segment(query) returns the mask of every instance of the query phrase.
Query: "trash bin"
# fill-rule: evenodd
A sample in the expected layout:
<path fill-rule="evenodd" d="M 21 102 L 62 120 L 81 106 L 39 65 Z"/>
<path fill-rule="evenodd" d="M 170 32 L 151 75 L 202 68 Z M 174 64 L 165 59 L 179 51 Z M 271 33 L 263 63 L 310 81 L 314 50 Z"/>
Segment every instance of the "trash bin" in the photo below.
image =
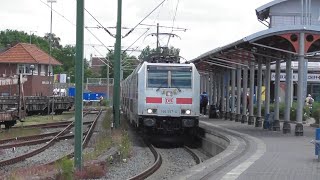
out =
<path fill-rule="evenodd" d="M 217 111 L 217 107 L 214 105 L 210 105 L 209 112 L 209 118 L 218 118 Z"/>
<path fill-rule="evenodd" d="M 272 127 L 274 120 L 274 112 L 270 112 L 272 113 L 266 114 L 265 119 L 263 123 L 263 129 L 272 129 Z"/>

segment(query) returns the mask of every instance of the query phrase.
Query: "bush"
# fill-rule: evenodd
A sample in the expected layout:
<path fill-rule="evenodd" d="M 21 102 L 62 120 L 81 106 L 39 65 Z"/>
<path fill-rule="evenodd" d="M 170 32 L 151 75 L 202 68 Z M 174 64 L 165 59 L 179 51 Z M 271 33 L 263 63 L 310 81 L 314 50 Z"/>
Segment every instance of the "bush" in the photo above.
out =
<path fill-rule="evenodd" d="M 109 100 L 105 99 L 103 100 L 101 105 L 104 106 L 109 106 L 109 102 L 110 104 Z"/>
<path fill-rule="evenodd" d="M 315 118 L 317 124 L 319 124 L 320 118 L 320 103 L 313 103 L 312 112 L 311 116 L 314 118 Z"/>
<path fill-rule="evenodd" d="M 59 171 L 59 173 L 57 179 L 65 179 L 67 180 L 72 179 L 73 175 L 73 160 L 69 159 L 65 157 L 66 158 L 64 158 L 56 163 L 56 166 Z"/>
<path fill-rule="evenodd" d="M 85 165 L 84 166 L 82 170 L 83 171 L 76 171 L 74 174 L 75 179 L 97 179 L 102 177 L 105 176 L 106 172 L 106 163 L 102 162 L 96 163 L 92 162 L 94 163 L 89 163 Z"/>
<path fill-rule="evenodd" d="M 127 131 L 124 131 L 122 135 L 120 147 L 120 151 L 121 155 L 122 158 L 126 158 L 130 156 L 129 155 L 131 150 L 131 144 L 129 136 Z"/>

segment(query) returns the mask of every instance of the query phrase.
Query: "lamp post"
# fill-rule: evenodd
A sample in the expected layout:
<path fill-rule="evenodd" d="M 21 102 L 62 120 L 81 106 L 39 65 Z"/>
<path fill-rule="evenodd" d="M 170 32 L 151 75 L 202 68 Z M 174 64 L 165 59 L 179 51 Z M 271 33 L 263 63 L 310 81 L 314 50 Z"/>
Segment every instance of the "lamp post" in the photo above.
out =
<path fill-rule="evenodd" d="M 67 77 L 68 83 L 68 89 L 70 85 L 70 76 Z"/>
<path fill-rule="evenodd" d="M 50 20 L 50 26 L 49 43 L 49 55 L 50 53 L 49 60 L 49 65 L 48 69 L 49 75 L 48 74 L 49 83 L 48 88 L 49 86 L 49 95 L 52 94 L 52 90 L 50 93 L 50 91 L 51 73 L 54 73 L 49 71 L 53 71 L 53 69 L 51 63 L 51 59 L 52 43 L 52 3 L 56 3 L 58 1 L 56 0 L 47 0 L 47 2 L 51 4 L 50 9 L 51 9 Z M 55 111 L 54 110 L 54 97 L 53 95 L 52 102 L 52 110 L 51 112 Z M 52 89 L 53 91 L 54 85 L 54 84 L 52 81 Z M 50 105 L 48 107 L 48 114 L 50 113 L 49 109 Z M 53 113 L 52 115 L 52 121 L 53 119 Z"/>
<path fill-rule="evenodd" d="M 36 67 L 32 64 L 31 66 L 30 64 L 31 75 L 33 75 L 33 72 L 35 68 Z"/>

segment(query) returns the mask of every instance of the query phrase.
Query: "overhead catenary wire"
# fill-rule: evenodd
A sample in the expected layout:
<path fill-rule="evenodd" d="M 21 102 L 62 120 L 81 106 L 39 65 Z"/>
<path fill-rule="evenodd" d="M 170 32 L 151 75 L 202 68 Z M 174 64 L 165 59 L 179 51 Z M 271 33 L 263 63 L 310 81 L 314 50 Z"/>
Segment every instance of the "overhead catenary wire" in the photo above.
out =
<path fill-rule="evenodd" d="M 110 66 L 111 64 L 109 63 L 111 63 L 109 58 L 107 56 L 106 59 L 108 62 L 108 63 L 105 62 L 99 58 L 100 62 L 101 61 L 110 68 L 112 69 L 112 66 Z M 99 52 L 101 51 L 99 51 L 93 46 L 92 47 L 101 57 L 105 57 Z"/>
<path fill-rule="evenodd" d="M 172 27 L 171 34 L 173 32 L 173 28 L 176 18 L 176 16 L 179 4 L 180 0 L 177 0 L 177 3 L 174 16 L 173 19 Z M 170 35 L 167 42 L 167 46 L 168 46 L 171 36 Z"/>
<path fill-rule="evenodd" d="M 97 37 L 96 38 L 96 34 L 95 36 L 87 27 L 86 30 L 100 42 L 108 51 L 112 51 Z"/>
<path fill-rule="evenodd" d="M 159 27 L 164 28 L 171 28 L 169 29 L 173 28 L 173 29 L 185 31 L 189 29 L 185 28 L 177 27 L 170 26 L 167 26 L 159 25 Z M 144 26 L 153 27 L 157 27 L 157 25 L 148 24 L 144 24 L 142 23 L 139 25 Z"/>
<path fill-rule="evenodd" d="M 124 38 L 128 36 L 128 35 L 134 31 L 136 27 L 137 27 L 148 17 L 157 9 L 167 0 L 164 0 L 157 6 L 145 17 L 135 26 L 126 34 L 121 38 Z"/>
<path fill-rule="evenodd" d="M 83 9 L 98 23 L 101 27 L 102 28 L 111 36 L 115 38 L 115 35 L 113 34 L 99 22 L 86 8 Z"/>
<path fill-rule="evenodd" d="M 136 39 L 131 45 L 126 48 L 123 52 L 124 53 L 131 47 L 140 39 L 151 29 L 149 27 L 145 32 Z"/>
<path fill-rule="evenodd" d="M 95 35 L 86 27 L 85 28 L 95 39 L 99 41 L 102 45 L 103 46 L 109 51 L 111 51 L 99 38 Z M 63 15 L 57 11 L 53 9 L 52 10 L 60 16 L 62 17 L 67 21 L 74 26 L 76 26 L 73 22 L 68 19 Z M 46 3 L 41 0 L 39 0 L 49 8 L 52 8 L 49 6 L 50 5 Z"/>
<path fill-rule="evenodd" d="M 76 26 L 73 22 L 68 19 L 63 15 L 56 11 L 57 10 L 52 9 L 52 11 L 53 11 L 63 18 L 74 26 Z M 51 8 L 50 5 L 41 0 L 40 1 L 49 8 Z"/>

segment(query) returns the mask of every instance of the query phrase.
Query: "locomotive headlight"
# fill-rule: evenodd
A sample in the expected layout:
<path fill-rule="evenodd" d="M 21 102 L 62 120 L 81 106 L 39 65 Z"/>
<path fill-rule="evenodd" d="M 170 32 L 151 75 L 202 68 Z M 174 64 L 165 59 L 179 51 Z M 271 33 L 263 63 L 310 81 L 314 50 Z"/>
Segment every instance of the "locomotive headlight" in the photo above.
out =
<path fill-rule="evenodd" d="M 186 115 L 190 115 L 191 114 L 191 110 L 187 110 L 185 111 Z"/>
<path fill-rule="evenodd" d="M 153 112 L 153 110 L 151 109 L 147 109 L 147 113 L 150 114 L 154 113 Z"/>

